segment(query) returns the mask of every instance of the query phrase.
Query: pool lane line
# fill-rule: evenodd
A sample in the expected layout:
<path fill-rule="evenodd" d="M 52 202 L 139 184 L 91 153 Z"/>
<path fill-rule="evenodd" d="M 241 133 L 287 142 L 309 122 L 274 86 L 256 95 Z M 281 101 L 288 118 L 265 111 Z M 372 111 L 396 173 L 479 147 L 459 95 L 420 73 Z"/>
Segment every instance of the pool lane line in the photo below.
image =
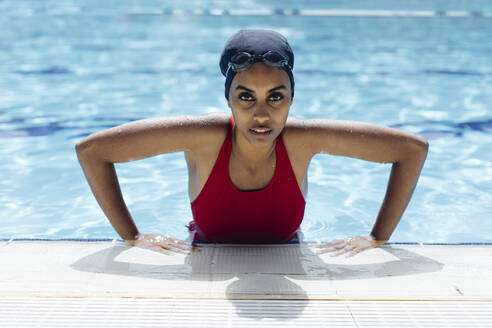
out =
<path fill-rule="evenodd" d="M 470 11 L 450 11 L 428 10 L 418 10 L 414 11 L 408 10 L 358 10 L 336 9 L 241 9 L 196 9 L 192 10 L 174 9 L 156 9 L 152 10 L 139 10 L 122 13 L 124 15 L 158 15 L 181 16 L 295 16 L 318 17 L 406 17 L 429 18 L 441 17 L 454 18 L 492 18 L 492 12 Z"/>

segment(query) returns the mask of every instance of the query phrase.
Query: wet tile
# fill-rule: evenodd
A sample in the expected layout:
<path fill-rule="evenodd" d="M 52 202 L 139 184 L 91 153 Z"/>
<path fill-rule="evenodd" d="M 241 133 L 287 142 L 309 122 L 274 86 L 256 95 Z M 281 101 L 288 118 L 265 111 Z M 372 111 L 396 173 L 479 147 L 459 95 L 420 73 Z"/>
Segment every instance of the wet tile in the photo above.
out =
<path fill-rule="evenodd" d="M 492 267 L 492 263 L 483 259 L 492 257 L 492 247 L 400 246 L 388 246 L 363 252 L 352 258 L 332 257 L 326 254 L 319 255 L 304 245 L 246 246 L 209 245 L 201 248 L 201 252 L 182 254 L 172 256 L 146 249 L 131 247 L 124 243 L 38 242 L 13 242 L 0 248 L 0 254 L 3 265 L 0 274 L 0 295 L 69 296 L 180 297 L 187 298 L 252 299 L 256 298 L 295 299 L 386 299 L 391 300 L 420 299 L 490 299 L 492 294 L 492 284 L 489 277 Z"/>

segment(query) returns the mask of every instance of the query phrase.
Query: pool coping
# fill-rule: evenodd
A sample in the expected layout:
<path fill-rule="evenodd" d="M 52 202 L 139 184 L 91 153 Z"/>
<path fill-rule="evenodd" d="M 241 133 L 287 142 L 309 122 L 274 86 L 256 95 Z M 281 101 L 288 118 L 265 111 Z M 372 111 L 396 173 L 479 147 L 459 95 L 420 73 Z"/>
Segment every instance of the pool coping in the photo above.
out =
<path fill-rule="evenodd" d="M 27 241 L 38 242 L 36 241 L 51 242 L 106 242 L 120 242 L 124 243 L 125 241 L 121 239 L 115 238 L 0 238 L 0 242 Z M 452 246 L 483 245 L 486 246 L 492 245 L 492 242 L 387 242 L 383 245 L 416 245 L 437 246 L 441 245 Z M 301 244 L 312 244 L 319 243 L 319 241 L 302 241 Z M 298 244 L 299 242 L 295 241 L 291 242 L 283 243 L 281 244 Z M 214 244 L 212 243 L 204 243 L 207 244 Z M 322 243 L 326 241 L 321 241 Z"/>
<path fill-rule="evenodd" d="M 130 246 L 118 240 L 104 239 L 79 240 L 69 239 L 53 240 L 12 239 L 1 240 L 0 257 L 3 267 L 0 271 L 0 297 L 99 297 L 197 299 L 225 299 L 300 300 L 321 301 L 325 300 L 412 301 L 492 301 L 492 243 L 445 244 L 388 243 L 378 248 L 365 251 L 353 257 L 331 257 L 327 254 L 317 255 L 309 244 L 248 245 L 204 244 L 199 252 L 169 256 L 150 250 Z"/>

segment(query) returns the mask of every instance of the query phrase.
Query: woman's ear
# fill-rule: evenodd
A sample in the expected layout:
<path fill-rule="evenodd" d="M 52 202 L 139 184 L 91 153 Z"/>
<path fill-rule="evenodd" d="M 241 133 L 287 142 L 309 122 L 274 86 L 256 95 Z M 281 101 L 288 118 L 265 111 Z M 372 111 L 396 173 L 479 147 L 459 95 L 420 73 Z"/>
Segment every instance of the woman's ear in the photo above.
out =
<path fill-rule="evenodd" d="M 227 100 L 227 104 L 230 109 L 231 107 L 230 102 L 231 101 Z"/>

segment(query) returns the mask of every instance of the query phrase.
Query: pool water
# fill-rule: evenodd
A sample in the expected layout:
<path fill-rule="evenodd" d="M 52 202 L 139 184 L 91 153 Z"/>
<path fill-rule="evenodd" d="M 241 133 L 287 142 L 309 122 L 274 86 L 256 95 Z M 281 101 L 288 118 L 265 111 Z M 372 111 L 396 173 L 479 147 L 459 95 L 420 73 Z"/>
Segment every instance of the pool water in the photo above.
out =
<path fill-rule="evenodd" d="M 401 242 L 492 242 L 492 55 L 492 4 L 487 1 L 409 1 L 397 8 L 391 1 L 365 2 L 283 2 L 285 12 L 271 2 L 242 1 L 234 6 L 232 2 L 172 1 L 164 9 L 159 1 L 62 1 L 11 1 L 0 1 L 0 196 L 1 238 L 112 238 L 117 236 L 95 201 L 77 161 L 74 148 L 76 142 L 88 134 L 133 120 L 157 116 L 228 111 L 223 94 L 223 80 L 218 67 L 219 54 L 227 38 L 240 28 L 272 28 L 286 35 L 295 52 L 296 97 L 290 114 L 306 118 L 319 117 L 369 122 L 394 127 L 417 134 L 430 142 L 429 154 L 413 197 L 391 240 Z M 308 169 L 309 192 L 302 232 L 306 241 L 326 241 L 370 232 L 383 197 L 391 165 L 317 154 Z M 188 197 L 186 166 L 182 152 L 116 165 L 125 199 L 141 232 L 167 234 L 184 240 L 189 236 L 185 226 L 192 218 Z M 339 9 L 345 15 L 303 15 L 303 9 Z M 430 11 L 430 16 L 416 17 L 415 11 Z M 391 15 L 391 10 L 410 12 L 399 16 Z M 466 15 L 446 15 L 453 11 L 465 11 Z M 265 9 L 267 14 L 255 14 L 250 10 Z M 352 9 L 365 10 L 365 14 L 350 13 Z M 232 9 L 246 9 L 242 14 Z"/>

